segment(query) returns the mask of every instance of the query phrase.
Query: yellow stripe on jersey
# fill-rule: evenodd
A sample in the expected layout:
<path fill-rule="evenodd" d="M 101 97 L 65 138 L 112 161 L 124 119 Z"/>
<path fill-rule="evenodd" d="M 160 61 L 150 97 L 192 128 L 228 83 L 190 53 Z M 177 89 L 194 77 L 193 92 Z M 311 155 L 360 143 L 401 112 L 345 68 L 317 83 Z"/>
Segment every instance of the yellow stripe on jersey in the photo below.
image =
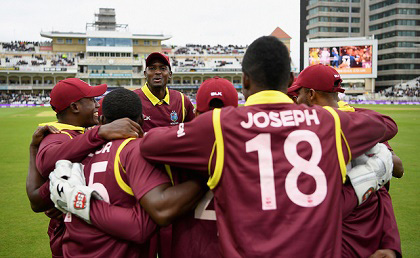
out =
<path fill-rule="evenodd" d="M 68 135 L 70 138 L 70 139 L 74 139 L 73 138 L 69 133 L 64 131 L 60 131 L 60 133 Z"/>
<path fill-rule="evenodd" d="M 121 144 L 117 150 L 114 162 L 114 173 L 116 181 L 120 188 L 128 194 L 134 196 L 134 194 L 132 190 L 123 180 L 121 176 L 119 167 L 121 166 L 123 169 L 124 173 L 126 173 L 126 172 L 120 162 L 120 154 L 122 150 L 128 143 L 136 138 L 128 138 Z"/>
<path fill-rule="evenodd" d="M 335 127 L 336 148 L 341 172 L 343 183 L 345 182 L 346 178 L 346 163 L 344 157 L 342 146 L 341 135 L 341 124 L 340 119 L 338 115 L 334 109 L 328 106 L 324 106 L 323 108 L 330 112 L 332 115 L 334 119 Z"/>
<path fill-rule="evenodd" d="M 208 166 L 208 173 L 210 177 L 211 175 L 211 165 L 212 161 L 216 146 L 216 140 L 213 145 L 212 151 L 209 159 Z"/>
<path fill-rule="evenodd" d="M 180 92 L 179 92 L 181 96 L 182 102 L 182 112 L 183 114 L 182 121 L 183 123 L 186 115 L 185 103 L 184 96 L 184 94 Z"/>
<path fill-rule="evenodd" d="M 350 147 L 346 138 L 342 130 L 341 131 L 341 135 L 344 140 L 345 143 L 348 151 L 349 157 L 349 163 L 352 159 L 352 157 Z"/>
<path fill-rule="evenodd" d="M 224 144 L 222 131 L 221 124 L 221 109 L 214 109 L 213 114 L 213 124 L 215 136 L 217 154 L 216 159 L 214 172 L 212 177 L 209 178 L 208 183 L 207 183 L 210 189 L 214 189 L 217 185 L 218 184 L 221 177 L 224 164 Z"/>
<path fill-rule="evenodd" d="M 170 178 L 172 185 L 174 185 L 173 177 L 170 166 L 166 164 L 164 165 L 165 167 L 165 169 L 167 173 Z"/>

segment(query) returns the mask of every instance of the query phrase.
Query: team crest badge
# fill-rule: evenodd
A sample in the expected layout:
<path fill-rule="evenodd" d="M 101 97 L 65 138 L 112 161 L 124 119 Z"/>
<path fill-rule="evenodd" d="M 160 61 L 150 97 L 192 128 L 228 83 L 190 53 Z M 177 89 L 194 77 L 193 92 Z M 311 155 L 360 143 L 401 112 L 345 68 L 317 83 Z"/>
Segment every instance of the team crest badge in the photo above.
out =
<path fill-rule="evenodd" d="M 172 111 L 170 115 L 170 118 L 172 122 L 176 122 L 178 120 L 178 116 L 176 112 L 174 111 Z"/>

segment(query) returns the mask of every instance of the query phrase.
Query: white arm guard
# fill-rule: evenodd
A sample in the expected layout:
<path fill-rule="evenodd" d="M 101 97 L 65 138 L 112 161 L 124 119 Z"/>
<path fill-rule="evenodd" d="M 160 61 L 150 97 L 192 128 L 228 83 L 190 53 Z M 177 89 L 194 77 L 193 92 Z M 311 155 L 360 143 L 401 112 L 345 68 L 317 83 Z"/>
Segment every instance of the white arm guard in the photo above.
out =
<path fill-rule="evenodd" d="M 391 179 L 392 175 L 393 165 L 392 158 L 392 154 L 385 145 L 380 143 L 367 152 L 369 154 L 373 154 L 373 156 L 369 157 L 365 154 L 355 160 L 353 164 L 358 164 L 347 172 L 354 189 L 358 198 L 359 205 L 366 201 L 370 195 L 372 193 L 380 188 L 384 185 Z M 363 164 L 364 160 L 367 163 Z"/>

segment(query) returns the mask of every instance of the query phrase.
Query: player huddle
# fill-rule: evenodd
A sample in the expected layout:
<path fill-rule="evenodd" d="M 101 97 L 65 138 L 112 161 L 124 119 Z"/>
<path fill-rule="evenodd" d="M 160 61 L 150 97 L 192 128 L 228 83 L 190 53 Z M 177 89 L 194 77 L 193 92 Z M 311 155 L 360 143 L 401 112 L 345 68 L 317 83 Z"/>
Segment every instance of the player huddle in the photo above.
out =
<path fill-rule="evenodd" d="M 397 126 L 391 118 L 369 110 L 352 108 L 339 102 L 337 92 L 342 92 L 340 75 L 331 67 L 320 65 L 305 68 L 293 84 L 288 49 L 275 37 L 261 37 L 250 45 L 242 61 L 244 107 L 238 107 L 238 93 L 229 81 L 216 77 L 204 81 L 197 92 L 197 107 L 195 111 L 189 99 L 181 93 L 167 88 L 167 84 L 172 74 L 168 56 L 154 52 L 146 58 L 146 84 L 140 89 L 133 91 L 122 89 L 113 90 L 104 97 L 100 107 L 94 98 L 105 93 L 107 85 L 91 86 L 76 78 L 60 81 L 51 91 L 51 106 L 57 113 L 58 122 L 44 124 L 34 133 L 30 149 L 30 161 L 27 182 L 27 193 L 34 211 L 45 211 L 51 220 L 48 232 L 53 257 L 218 257 L 401 257 L 400 240 L 390 197 L 384 186 L 393 176 L 402 177 L 402 161 L 383 144 L 397 134 Z"/>

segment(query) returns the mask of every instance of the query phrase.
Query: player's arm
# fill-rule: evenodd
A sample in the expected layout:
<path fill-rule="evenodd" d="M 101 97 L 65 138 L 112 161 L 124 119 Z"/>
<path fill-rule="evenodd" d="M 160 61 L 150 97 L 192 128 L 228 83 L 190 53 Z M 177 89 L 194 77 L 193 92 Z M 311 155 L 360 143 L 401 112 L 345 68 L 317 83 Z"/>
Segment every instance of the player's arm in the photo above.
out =
<path fill-rule="evenodd" d="M 343 185 L 341 196 L 342 200 L 342 208 L 343 220 L 349 215 L 350 215 L 354 208 L 358 207 L 358 200 L 353 187 L 352 187 L 350 183 L 347 182 L 347 183 Z"/>
<path fill-rule="evenodd" d="M 368 257 L 371 258 L 395 258 L 400 257 L 402 256 L 397 256 L 397 254 L 394 250 L 388 249 L 382 249 L 378 250 L 373 254 Z"/>
<path fill-rule="evenodd" d="M 60 137 L 54 136 L 55 137 L 48 136 L 42 142 L 36 158 L 36 165 L 41 174 L 44 178 L 48 178 L 49 173 L 53 170 L 57 161 L 62 159 L 71 161 L 72 162 L 80 162 L 90 153 L 109 140 L 116 139 L 133 137 L 137 137 L 142 134 L 141 128 L 138 124 L 127 118 L 123 118 L 108 124 L 93 128 L 85 133 L 77 136 L 70 140 L 70 137 L 64 134 Z"/>
<path fill-rule="evenodd" d="M 101 200 L 93 200 L 91 203 L 90 217 L 92 225 L 105 233 L 121 239 L 141 244 L 149 240 L 158 228 L 156 224 L 145 210 L 141 206 L 139 202 L 133 208 L 125 208 L 109 204 Z"/>
<path fill-rule="evenodd" d="M 395 153 L 396 152 L 390 151 L 392 152 L 393 164 L 394 165 L 392 175 L 397 178 L 401 178 L 404 174 L 404 170 L 403 166 L 402 161 Z"/>
<path fill-rule="evenodd" d="M 160 226 L 166 226 L 170 224 L 178 217 L 193 209 L 197 204 L 207 190 L 204 184 L 198 180 L 189 180 L 189 181 L 173 186 L 166 184 L 158 186 L 150 191 L 140 199 L 140 204 L 150 215 L 155 222 Z"/>
<path fill-rule="evenodd" d="M 381 243 L 379 249 L 388 249 L 396 253 L 396 257 L 401 257 L 401 243 L 400 236 L 392 204 L 391 198 L 388 192 L 384 189 L 380 189 L 377 193 L 379 197 L 384 208 L 383 213 L 384 218 L 383 229 Z"/>
<path fill-rule="evenodd" d="M 360 109 L 356 112 L 351 112 L 353 113 L 337 111 L 340 117 L 342 131 L 348 145 L 352 158 L 357 157 L 363 154 L 379 142 L 384 142 L 394 137 L 398 131 L 396 123 L 388 116 L 383 115 L 371 110 Z M 343 146 L 347 146 L 346 145 L 343 141 Z M 344 147 L 344 152 L 347 152 Z"/>
<path fill-rule="evenodd" d="M 34 133 L 32 137 L 32 141 L 30 145 L 29 162 L 28 174 L 26 180 L 26 187 L 27 195 L 30 201 L 31 207 L 34 212 L 41 212 L 53 207 L 55 206 L 51 201 L 49 197 L 49 184 L 40 174 L 37 169 L 35 164 L 36 156 L 38 149 L 40 143 L 44 137 L 48 133 L 55 134 L 60 132 L 56 128 L 48 126 L 38 127 Z"/>
<path fill-rule="evenodd" d="M 197 203 L 208 189 L 205 185 L 205 181 L 199 177 L 174 186 L 169 183 L 169 179 L 165 171 L 162 166 L 155 166 L 146 161 L 140 154 L 140 140 L 126 146 L 121 153 L 121 163 L 124 164 L 128 182 L 136 199 L 138 199 L 141 205 L 159 226 L 168 226 L 174 219 L 188 211 L 193 209 Z"/>
<path fill-rule="evenodd" d="M 215 140 L 212 118 L 212 110 L 199 116 L 192 121 L 187 123 L 183 123 L 177 126 L 171 127 L 166 127 L 154 128 L 147 133 L 140 144 L 141 155 L 147 160 L 153 163 L 161 163 L 176 167 L 180 167 L 189 169 L 193 171 L 207 171 L 209 161 Z"/>

